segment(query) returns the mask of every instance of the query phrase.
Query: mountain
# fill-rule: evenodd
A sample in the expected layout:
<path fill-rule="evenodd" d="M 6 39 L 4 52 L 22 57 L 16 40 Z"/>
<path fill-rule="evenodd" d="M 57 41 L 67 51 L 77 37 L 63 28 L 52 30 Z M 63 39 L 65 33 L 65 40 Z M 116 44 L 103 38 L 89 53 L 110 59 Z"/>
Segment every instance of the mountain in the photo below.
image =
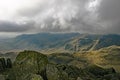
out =
<path fill-rule="evenodd" d="M 26 50 L 24 49 L 31 50 L 44 50 L 42 49 L 48 50 L 57 49 L 69 51 L 77 51 L 75 52 L 82 51 L 88 51 L 97 50 L 102 48 L 107 47 L 114 45 L 120 46 L 120 35 L 114 34 L 103 35 L 91 34 L 92 35 L 88 34 L 72 33 L 55 33 L 57 34 L 53 33 L 39 33 L 37 34 L 27 34 L 18 36 L 14 38 L 8 39 L 7 39 L 0 41 L 0 49 L 1 51 L 18 50 Z"/>
<path fill-rule="evenodd" d="M 14 38 L 6 40 L 0 42 L 0 50 L 10 50 L 14 49 L 15 51 L 15 49 L 19 50 L 26 49 L 40 49 L 49 48 L 63 46 L 65 42 L 72 38 L 73 37 L 80 35 L 79 33 L 65 33 L 61 34 L 57 33 L 59 34 L 45 33 L 39 33 L 37 34 L 23 35 L 18 36 Z"/>
<path fill-rule="evenodd" d="M 65 49 L 73 50 L 77 52 L 80 51 L 88 51 L 97 50 L 102 48 L 107 47 L 114 45 L 120 46 L 120 35 L 110 34 L 112 35 L 108 34 L 110 35 L 85 35 L 82 37 L 77 38 L 73 40 L 72 40 L 66 44 Z"/>

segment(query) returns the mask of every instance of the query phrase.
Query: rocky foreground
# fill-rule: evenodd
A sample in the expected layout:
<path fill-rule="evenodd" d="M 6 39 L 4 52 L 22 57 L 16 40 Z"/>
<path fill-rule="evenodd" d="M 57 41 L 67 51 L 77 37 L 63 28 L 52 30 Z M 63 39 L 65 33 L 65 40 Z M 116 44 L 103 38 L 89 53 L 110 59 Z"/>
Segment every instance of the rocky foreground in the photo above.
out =
<path fill-rule="evenodd" d="M 0 58 L 0 80 L 120 80 L 120 74 L 115 72 L 114 68 L 105 69 L 105 68 L 100 67 L 96 65 L 92 65 L 87 66 L 84 68 L 80 68 L 76 67 L 73 65 L 61 64 L 57 64 L 49 62 L 47 56 L 38 52 L 32 51 L 22 51 L 24 52 L 20 52 L 13 64 L 11 66 L 7 67 L 4 65 L 3 67 L 3 63 Z M 6 69 L 2 70 L 4 66 L 5 68 Z"/>

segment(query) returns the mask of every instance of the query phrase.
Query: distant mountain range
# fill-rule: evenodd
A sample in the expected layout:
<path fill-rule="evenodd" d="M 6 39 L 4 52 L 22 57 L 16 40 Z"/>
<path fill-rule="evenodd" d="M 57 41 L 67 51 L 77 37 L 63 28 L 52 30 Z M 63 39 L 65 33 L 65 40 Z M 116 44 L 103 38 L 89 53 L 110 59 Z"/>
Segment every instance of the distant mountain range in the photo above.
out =
<path fill-rule="evenodd" d="M 114 45 L 120 46 L 120 35 L 114 34 L 102 35 L 88 34 L 72 33 L 55 33 L 57 34 L 53 33 L 39 33 L 37 34 L 27 34 L 18 36 L 14 38 L 1 40 L 0 43 L 0 49 L 1 51 L 12 50 L 23 50 L 27 49 L 32 50 L 51 49 L 62 49 L 72 51 L 86 51 L 97 50 L 102 48 L 107 47 Z"/>

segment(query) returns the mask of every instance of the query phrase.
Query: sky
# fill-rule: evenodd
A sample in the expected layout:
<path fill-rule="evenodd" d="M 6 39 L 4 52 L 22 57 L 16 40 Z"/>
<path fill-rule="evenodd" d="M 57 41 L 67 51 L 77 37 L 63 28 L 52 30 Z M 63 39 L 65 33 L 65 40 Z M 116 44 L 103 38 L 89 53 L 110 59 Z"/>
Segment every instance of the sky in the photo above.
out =
<path fill-rule="evenodd" d="M 22 34 L 29 34 L 43 32 L 78 32 L 82 33 L 99 34 L 120 34 L 120 29 L 119 25 L 120 21 L 120 0 L 0 0 L 0 37 L 10 37 Z"/>

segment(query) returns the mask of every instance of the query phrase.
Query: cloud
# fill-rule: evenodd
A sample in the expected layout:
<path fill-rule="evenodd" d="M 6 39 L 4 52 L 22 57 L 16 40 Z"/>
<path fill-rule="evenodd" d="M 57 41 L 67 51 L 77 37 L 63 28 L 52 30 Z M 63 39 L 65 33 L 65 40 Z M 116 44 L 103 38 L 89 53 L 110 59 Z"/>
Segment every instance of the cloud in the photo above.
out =
<path fill-rule="evenodd" d="M 45 2 L 40 3 L 38 3 L 42 5 L 37 5 L 30 9 L 25 9 L 20 12 L 19 11 L 19 15 L 26 17 L 31 19 L 32 18 L 36 23 L 35 27 L 37 32 L 72 32 L 89 33 L 101 33 L 105 29 L 102 25 L 104 24 L 101 22 L 99 22 L 99 19 L 97 10 L 99 6 L 98 5 L 100 4 L 99 0 L 96 0 L 99 2 L 90 6 L 92 7 L 89 7 L 92 2 L 95 3 L 91 0 L 59 0 L 50 0 L 52 1 L 45 0 Z"/>
<path fill-rule="evenodd" d="M 120 35 L 120 26 L 119 28 L 120 24 L 119 26 L 120 20 L 120 3 L 119 5 L 120 1 L 120 0 L 102 0 L 101 3 L 101 4 L 98 10 L 99 17 L 101 21 L 101 23 L 105 28 L 106 29 L 102 31 L 105 31 L 107 33 L 119 33 Z"/>
<path fill-rule="evenodd" d="M 24 32 L 32 28 L 32 25 L 34 25 L 34 22 L 28 22 L 22 23 L 18 23 L 6 21 L 0 21 L 0 32 Z"/>
<path fill-rule="evenodd" d="M 42 5 L 37 5 L 33 7 L 35 8 L 21 10 L 19 11 L 19 15 L 26 17 L 31 19 L 31 18 L 36 22 L 36 26 L 35 26 L 37 31 L 39 32 L 43 31 L 52 32 L 66 32 L 70 31 L 72 32 L 78 30 L 77 28 L 78 27 L 79 28 L 77 24 L 77 26 L 76 28 L 76 24 L 74 25 L 73 26 L 72 20 L 75 19 L 80 21 L 85 15 L 86 14 L 88 14 L 86 10 L 86 5 L 88 1 L 89 0 L 73 0 L 75 1 L 71 0 L 52 0 L 50 1 L 46 0 L 41 3 L 38 3 Z"/>
<path fill-rule="evenodd" d="M 99 8 L 99 13 L 102 19 L 107 20 L 111 20 L 120 19 L 119 14 L 120 16 L 120 4 L 119 6 L 120 0 L 113 0 L 115 1 L 111 0 L 102 0 L 101 2 L 101 6 Z"/>
<path fill-rule="evenodd" d="M 79 0 L 30 0 L 32 1 L 27 0 L 27 2 L 17 8 L 12 12 L 16 12 L 10 16 L 14 17 L 12 18 L 11 18 L 6 21 L 0 21 L 0 32 L 22 32 L 26 33 L 47 32 L 71 32 L 90 33 L 104 34 L 113 33 L 120 33 L 119 29 L 120 17 L 120 4 L 119 6 L 120 0 Z M 24 2 L 24 0 L 22 0 L 21 3 Z M 29 1 L 29 6 L 28 4 Z"/>

